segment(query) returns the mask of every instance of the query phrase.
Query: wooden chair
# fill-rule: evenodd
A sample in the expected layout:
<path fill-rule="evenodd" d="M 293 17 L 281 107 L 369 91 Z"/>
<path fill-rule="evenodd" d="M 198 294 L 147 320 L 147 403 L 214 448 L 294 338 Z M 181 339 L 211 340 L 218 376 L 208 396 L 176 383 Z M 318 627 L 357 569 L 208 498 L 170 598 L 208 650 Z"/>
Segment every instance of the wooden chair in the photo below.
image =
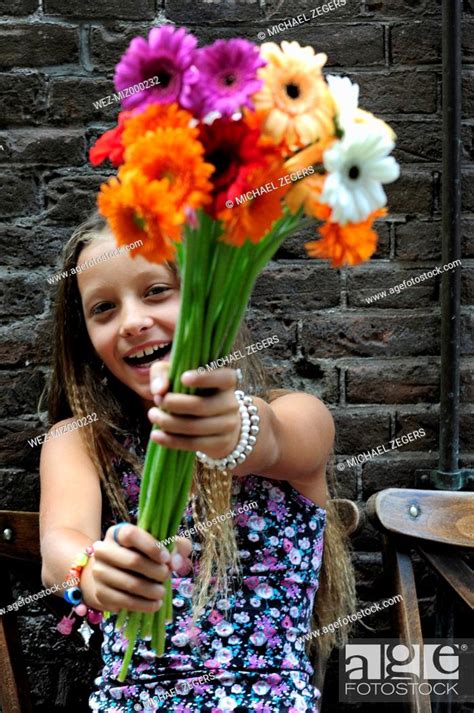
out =
<path fill-rule="evenodd" d="M 8 571 L 10 565 L 14 565 L 16 570 L 20 566 L 23 576 L 37 584 L 40 567 L 39 524 L 39 514 L 35 512 L 0 511 L 0 564 L 3 572 Z M 17 612 L 11 611 L 0 617 L 0 661 L 2 661 L 3 671 L 0 681 L 0 705 L 3 713 L 32 713 L 32 708 L 29 690 L 29 685 L 23 660 L 20 640 L 17 625 Z M 359 521 L 359 512 L 355 504 L 347 500 L 334 500 L 348 534 L 352 534 L 357 528 Z M 53 594 L 40 600 L 56 615 L 59 620 L 69 609 L 64 602 Z M 14 600 L 8 575 L 0 578 L 0 609 L 5 608 Z M 318 661 L 319 676 L 317 680 L 323 680 L 327 661 Z"/>
<path fill-rule="evenodd" d="M 414 548 L 472 610 L 474 607 L 474 571 L 463 558 L 469 549 L 474 547 L 474 493 L 390 488 L 371 496 L 367 503 L 367 515 L 376 528 L 383 534 L 383 548 L 384 568 L 392 580 L 392 591 L 404 597 L 393 609 L 396 630 L 402 643 L 423 645 L 423 639 L 411 552 Z M 409 704 L 410 713 L 432 713 L 430 699 L 415 692 Z"/>

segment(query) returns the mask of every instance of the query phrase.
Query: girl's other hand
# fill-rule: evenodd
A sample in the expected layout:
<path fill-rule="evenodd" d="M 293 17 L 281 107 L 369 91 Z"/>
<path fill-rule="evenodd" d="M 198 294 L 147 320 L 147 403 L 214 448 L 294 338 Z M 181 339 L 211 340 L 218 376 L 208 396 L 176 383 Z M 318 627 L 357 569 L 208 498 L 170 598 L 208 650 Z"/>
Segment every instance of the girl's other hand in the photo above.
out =
<path fill-rule="evenodd" d="M 167 447 L 183 450 L 194 451 L 200 450 L 216 459 L 225 457 L 235 448 L 239 441 L 241 425 L 238 402 L 234 393 L 237 386 L 236 370 L 228 368 L 223 368 L 201 373 L 197 370 L 186 372 L 182 375 L 182 383 L 190 387 L 215 390 L 212 394 L 204 396 L 174 393 L 167 393 L 170 385 L 168 375 L 170 362 L 153 362 L 150 371 L 150 386 L 155 406 L 148 411 L 150 422 L 159 426 L 161 430 L 153 429 L 150 439 Z"/>
<path fill-rule="evenodd" d="M 103 541 L 94 542 L 94 552 L 83 572 L 81 581 L 86 603 L 88 589 L 104 610 L 116 612 L 123 608 L 131 611 L 148 612 L 155 612 L 160 609 L 165 591 L 163 584 L 170 576 L 172 571 L 189 571 L 191 566 L 189 558 L 192 546 L 190 540 L 178 537 L 175 547 L 171 553 L 164 547 L 159 545 L 153 536 L 144 530 L 132 524 L 127 524 L 117 531 L 118 545 L 113 538 L 115 525 L 109 528 Z"/>

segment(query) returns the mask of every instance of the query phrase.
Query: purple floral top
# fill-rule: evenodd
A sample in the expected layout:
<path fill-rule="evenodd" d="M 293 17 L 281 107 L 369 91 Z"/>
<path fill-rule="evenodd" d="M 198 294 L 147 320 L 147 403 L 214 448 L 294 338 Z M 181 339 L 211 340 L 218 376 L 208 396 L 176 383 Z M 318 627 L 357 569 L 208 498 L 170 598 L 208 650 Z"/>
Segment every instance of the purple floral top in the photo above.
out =
<path fill-rule="evenodd" d="M 213 713 L 257 711 L 261 713 L 294 713 L 298 711 L 317 712 L 320 692 L 310 684 L 313 670 L 300 637 L 309 631 L 313 604 L 321 565 L 326 511 L 303 496 L 286 481 L 275 481 L 251 475 L 234 481 L 232 504 L 242 571 L 233 593 L 228 600 L 218 599 L 213 607 L 208 606 L 193 629 L 190 606 L 193 586 L 192 575 L 172 578 L 174 619 L 168 626 L 165 653 L 161 658 L 156 657 L 147 640 L 138 639 L 127 680 L 123 683 L 116 681 L 127 641 L 114 628 L 114 615 L 102 624 L 104 639 L 102 647 L 104 666 L 89 701 L 92 711 L 175 711 L 179 713 L 206 711 Z M 121 476 L 132 518 L 136 518 L 139 487 L 138 476 L 121 468 Z M 189 529 L 194 525 L 189 505 L 182 520 L 181 529 Z M 194 556 L 199 557 L 200 535 L 192 535 Z"/>

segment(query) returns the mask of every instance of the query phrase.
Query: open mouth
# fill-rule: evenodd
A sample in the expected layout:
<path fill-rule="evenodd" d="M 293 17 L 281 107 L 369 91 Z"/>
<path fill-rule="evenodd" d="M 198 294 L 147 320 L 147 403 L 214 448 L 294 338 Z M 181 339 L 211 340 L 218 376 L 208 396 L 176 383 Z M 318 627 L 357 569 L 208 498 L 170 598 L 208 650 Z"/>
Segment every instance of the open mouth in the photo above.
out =
<path fill-rule="evenodd" d="M 149 364 L 157 360 L 163 359 L 165 355 L 169 353 L 172 346 L 172 342 L 166 344 L 147 347 L 133 355 L 134 356 L 123 357 L 125 362 L 131 366 L 141 366 Z"/>

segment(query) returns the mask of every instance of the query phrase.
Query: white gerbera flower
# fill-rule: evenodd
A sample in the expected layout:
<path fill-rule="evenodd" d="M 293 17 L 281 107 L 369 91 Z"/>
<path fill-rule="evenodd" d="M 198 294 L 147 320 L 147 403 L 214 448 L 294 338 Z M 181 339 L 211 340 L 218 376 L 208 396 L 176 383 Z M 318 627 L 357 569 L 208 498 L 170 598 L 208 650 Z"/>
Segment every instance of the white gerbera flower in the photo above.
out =
<path fill-rule="evenodd" d="M 342 225 L 364 221 L 374 211 L 386 205 L 387 199 L 381 184 L 393 182 L 399 177 L 400 169 L 394 158 L 387 155 L 394 149 L 394 143 L 385 132 L 374 130 L 373 126 L 354 124 L 347 129 L 343 139 L 337 142 L 324 152 L 324 166 L 328 173 L 321 196 L 321 202 L 332 207 L 332 220 Z"/>
<path fill-rule="evenodd" d="M 328 75 L 326 78 L 335 105 L 339 125 L 341 129 L 345 130 L 346 125 L 351 124 L 354 120 L 355 114 L 358 108 L 359 94 L 359 86 L 351 82 L 349 78 L 345 77 L 341 77 L 334 75 Z"/>

